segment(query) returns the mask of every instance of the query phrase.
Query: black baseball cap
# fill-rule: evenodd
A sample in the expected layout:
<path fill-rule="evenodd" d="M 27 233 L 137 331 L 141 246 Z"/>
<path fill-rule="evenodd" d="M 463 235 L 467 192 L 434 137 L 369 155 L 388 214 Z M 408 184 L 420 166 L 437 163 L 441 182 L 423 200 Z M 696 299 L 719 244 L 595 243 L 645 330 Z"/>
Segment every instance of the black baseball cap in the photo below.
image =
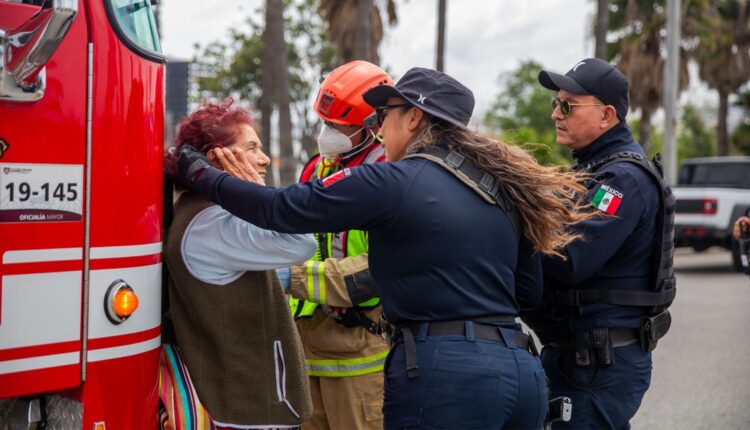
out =
<path fill-rule="evenodd" d="M 375 108 L 386 105 L 389 98 L 394 97 L 402 98 L 412 105 L 435 117 L 439 118 L 452 124 L 465 128 L 471 117 L 475 103 L 474 97 L 471 90 L 447 74 L 431 69 L 414 67 L 408 70 L 394 86 L 380 85 L 370 89 L 364 93 L 363 97 L 366 103 Z"/>
<path fill-rule="evenodd" d="M 577 94 L 594 96 L 606 104 L 614 106 L 618 117 L 621 121 L 625 120 L 629 105 L 628 81 L 624 75 L 616 68 L 606 61 L 595 58 L 587 58 L 577 63 L 564 75 L 547 71 L 540 71 L 538 78 L 540 84 L 546 88 L 556 91 L 563 90 Z"/>

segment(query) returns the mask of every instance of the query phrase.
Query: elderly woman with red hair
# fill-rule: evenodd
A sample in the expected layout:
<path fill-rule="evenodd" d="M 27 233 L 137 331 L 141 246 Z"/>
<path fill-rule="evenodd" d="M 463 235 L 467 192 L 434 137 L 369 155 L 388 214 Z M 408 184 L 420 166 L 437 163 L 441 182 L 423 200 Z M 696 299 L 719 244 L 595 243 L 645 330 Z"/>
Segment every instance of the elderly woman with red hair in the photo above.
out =
<path fill-rule="evenodd" d="M 224 209 L 188 190 L 178 189 L 173 220 L 166 233 L 164 254 L 170 275 L 169 290 L 170 312 L 178 347 L 198 397 L 208 411 L 216 428 L 296 428 L 311 415 L 311 403 L 308 381 L 301 344 L 279 281 L 273 269 L 303 263 L 315 252 L 316 244 L 311 235 L 287 234 L 264 230 L 235 217 Z M 220 168 L 222 157 L 231 157 L 244 166 L 243 178 L 263 185 L 269 159 L 264 153 L 249 113 L 228 103 L 206 104 L 182 120 L 176 140 L 176 150 L 188 144 L 205 154 L 210 162 Z M 172 157 L 167 156 L 167 169 L 174 169 Z"/>

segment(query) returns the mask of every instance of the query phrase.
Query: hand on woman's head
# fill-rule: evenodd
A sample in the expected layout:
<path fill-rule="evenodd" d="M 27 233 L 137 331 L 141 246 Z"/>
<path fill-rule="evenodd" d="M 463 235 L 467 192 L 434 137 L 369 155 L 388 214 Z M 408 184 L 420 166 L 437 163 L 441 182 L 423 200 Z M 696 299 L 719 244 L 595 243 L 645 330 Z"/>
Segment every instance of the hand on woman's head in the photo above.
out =
<path fill-rule="evenodd" d="M 253 167 L 247 158 L 245 152 L 236 148 L 231 151 L 228 147 L 211 149 L 210 152 L 214 154 L 214 157 L 220 168 L 233 177 L 262 185 L 265 185 L 265 180 Z"/>

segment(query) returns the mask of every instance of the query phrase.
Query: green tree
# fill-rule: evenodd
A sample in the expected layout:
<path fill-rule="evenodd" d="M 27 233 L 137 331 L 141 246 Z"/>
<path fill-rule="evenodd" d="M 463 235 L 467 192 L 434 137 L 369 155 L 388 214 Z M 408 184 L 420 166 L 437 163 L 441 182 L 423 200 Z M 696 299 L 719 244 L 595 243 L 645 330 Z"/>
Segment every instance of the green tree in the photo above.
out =
<path fill-rule="evenodd" d="M 650 142 L 651 140 L 650 148 L 646 151 L 648 156 L 651 158 L 658 153 L 663 153 L 663 132 L 659 129 L 654 130 L 650 130 Z M 635 118 L 627 120 L 628 127 L 631 129 L 634 139 L 640 143 L 641 118 Z"/>
<path fill-rule="evenodd" d="M 492 134 L 498 136 L 509 143 L 523 146 L 533 154 L 541 164 L 570 164 L 569 151 L 556 145 L 554 122 L 550 119 L 551 111 L 551 101 L 554 93 L 542 87 L 538 82 L 538 75 L 543 66 L 531 60 L 522 62 L 514 71 L 501 74 L 498 80 L 501 88 L 498 97 L 490 109 L 485 115 L 484 124 Z"/>
<path fill-rule="evenodd" d="M 718 155 L 729 155 L 730 150 L 727 120 L 730 95 L 744 85 L 750 78 L 750 12 L 746 0 L 706 0 L 696 20 L 700 47 L 692 53 L 698 64 L 700 77 L 713 89 L 717 90 L 719 97 L 719 107 L 717 127 Z"/>
<path fill-rule="evenodd" d="M 682 116 L 680 117 L 679 132 L 677 140 L 678 163 L 686 159 L 698 157 L 707 157 L 716 155 L 716 140 L 715 135 L 711 129 L 706 125 L 697 108 L 693 104 L 689 104 L 683 107 Z M 651 157 L 658 153 L 663 153 L 663 140 L 664 136 L 662 130 L 658 130 L 652 133 L 652 145 L 651 150 L 648 155 Z M 638 130 L 638 119 L 628 123 L 634 130 Z M 635 137 L 638 138 L 636 131 Z"/>
<path fill-rule="evenodd" d="M 631 108 L 640 110 L 641 118 L 638 129 L 639 141 L 648 153 L 651 149 L 651 118 L 662 103 L 666 35 L 665 26 L 666 21 L 664 0 L 613 0 L 610 8 L 609 33 L 611 37 L 608 52 L 607 59 L 615 62 L 616 66 L 627 76 L 630 86 L 630 102 Z M 688 83 L 687 57 L 682 47 L 680 67 L 679 91 L 685 90 Z M 685 0 L 684 14 L 695 9 L 697 0 Z M 683 33 L 687 38 L 691 33 L 689 26 L 683 25 Z"/>
<path fill-rule="evenodd" d="M 380 60 L 377 51 L 384 34 L 383 23 L 378 5 L 383 4 L 389 25 L 394 25 L 397 21 L 396 4 L 394 0 L 385 0 L 381 2 L 370 0 L 320 0 L 319 11 L 328 24 L 328 36 L 335 44 L 342 59 L 346 62 L 357 59 L 366 60 L 378 65 Z"/>
<path fill-rule="evenodd" d="M 326 71 L 333 69 L 339 61 L 335 47 L 328 38 L 325 23 L 317 12 L 318 0 L 284 0 L 283 26 L 284 38 L 287 42 L 285 50 L 289 100 L 286 104 L 291 108 L 292 138 L 301 144 L 301 150 L 297 151 L 294 159 L 289 156 L 291 147 L 282 148 L 282 155 L 287 154 L 281 167 L 285 172 L 284 182 L 294 181 L 292 170 L 316 151 L 315 137 L 317 121 L 310 113 L 309 101 L 320 76 Z M 273 114 L 273 106 L 279 103 L 273 92 L 263 91 L 263 79 L 271 76 L 278 67 L 264 62 L 265 8 L 260 8 L 251 13 L 242 27 L 230 29 L 228 42 L 213 41 L 203 47 L 197 46 L 194 61 L 205 66 L 208 71 L 196 79 L 202 98 L 220 99 L 231 96 L 261 107 L 261 136 L 265 144 L 269 144 L 270 119 Z"/>
<path fill-rule="evenodd" d="M 596 0 L 597 8 L 596 18 L 594 22 L 595 54 L 596 58 L 606 59 L 607 47 L 607 30 L 609 26 L 609 20 L 611 0 Z"/>
<path fill-rule="evenodd" d="M 688 104 L 683 109 L 683 113 L 677 139 L 678 155 L 679 160 L 698 157 L 707 157 L 716 155 L 716 138 L 714 133 L 709 129 L 700 115 L 698 110 L 694 105 Z"/>
<path fill-rule="evenodd" d="M 750 90 L 746 90 L 738 94 L 738 98 L 733 105 L 743 108 L 743 116 L 742 121 L 732 134 L 732 139 L 733 147 L 737 149 L 741 154 L 750 156 Z"/>

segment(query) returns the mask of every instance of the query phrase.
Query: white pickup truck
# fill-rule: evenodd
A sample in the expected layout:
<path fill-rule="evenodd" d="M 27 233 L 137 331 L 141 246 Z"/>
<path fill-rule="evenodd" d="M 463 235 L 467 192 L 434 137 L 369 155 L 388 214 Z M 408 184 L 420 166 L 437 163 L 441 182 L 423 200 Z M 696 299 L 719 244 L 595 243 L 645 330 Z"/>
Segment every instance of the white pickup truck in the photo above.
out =
<path fill-rule="evenodd" d="M 675 231 L 675 246 L 690 246 L 697 251 L 702 251 L 713 246 L 719 246 L 731 250 L 735 269 L 741 270 L 739 251 L 737 243 L 732 239 L 731 232 L 735 220 L 744 213 L 750 204 L 750 157 L 713 157 L 690 159 L 683 162 L 680 169 L 678 183 L 673 189 L 676 200 Z"/>

